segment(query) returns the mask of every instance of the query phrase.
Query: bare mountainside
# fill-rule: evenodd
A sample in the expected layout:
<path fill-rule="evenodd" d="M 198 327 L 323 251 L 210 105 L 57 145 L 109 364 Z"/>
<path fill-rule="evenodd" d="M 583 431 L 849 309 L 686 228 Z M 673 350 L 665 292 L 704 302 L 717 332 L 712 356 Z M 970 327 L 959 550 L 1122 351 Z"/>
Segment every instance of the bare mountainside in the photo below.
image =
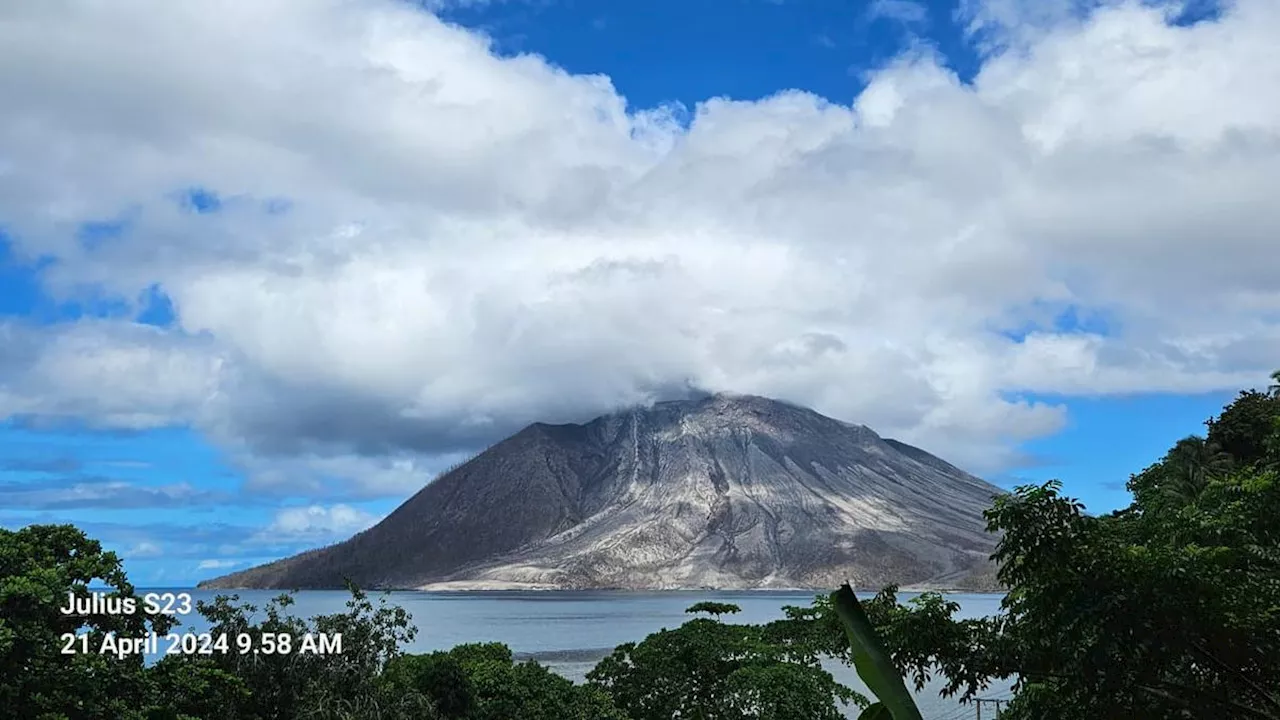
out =
<path fill-rule="evenodd" d="M 208 588 L 333 588 L 348 578 L 361 587 L 444 589 L 564 588 L 670 589 L 832 588 L 845 581 L 866 589 L 894 583 L 904 586 L 989 589 L 992 573 L 988 558 L 997 539 L 985 532 L 982 512 L 1001 490 L 919 449 L 801 407 L 760 397 L 717 395 L 699 399 L 665 402 L 570 425 L 533 424 L 424 487 L 380 523 L 344 542 L 201 583 Z"/>

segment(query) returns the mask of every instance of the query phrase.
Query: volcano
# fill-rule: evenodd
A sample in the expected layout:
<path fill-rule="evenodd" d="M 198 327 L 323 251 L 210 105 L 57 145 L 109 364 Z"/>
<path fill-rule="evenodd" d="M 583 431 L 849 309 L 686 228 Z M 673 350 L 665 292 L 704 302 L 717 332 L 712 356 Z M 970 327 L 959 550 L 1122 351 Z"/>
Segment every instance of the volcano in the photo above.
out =
<path fill-rule="evenodd" d="M 982 513 L 1002 490 L 920 449 L 802 407 L 762 397 L 721 394 L 625 410 L 581 424 L 533 424 L 432 481 L 375 526 L 343 542 L 200 583 L 202 588 L 341 588 L 348 579 L 360 587 L 386 589 L 736 589 L 833 588 L 847 581 L 858 588 L 877 589 L 890 583 L 909 588 L 993 589 L 992 554 L 997 538 L 986 531 Z"/>

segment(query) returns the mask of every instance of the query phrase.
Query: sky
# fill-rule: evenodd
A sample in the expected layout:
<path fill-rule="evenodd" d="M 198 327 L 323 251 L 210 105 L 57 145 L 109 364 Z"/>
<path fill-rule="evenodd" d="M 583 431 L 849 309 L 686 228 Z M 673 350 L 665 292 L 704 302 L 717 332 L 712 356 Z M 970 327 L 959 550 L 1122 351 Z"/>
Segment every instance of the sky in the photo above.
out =
<path fill-rule="evenodd" d="M 573 422 L 697 389 L 759 394 L 791 401 L 915 444 L 1005 487 L 1057 478 L 1095 513 L 1127 505 L 1124 483 L 1246 387 L 1262 387 L 1280 362 L 1280 129 L 1280 2 L 1228 2 L 691 0 L 624 3 L 577 0 L 124 0 L 0 3 L 0 527 L 72 521 L 121 555 L 136 585 L 178 586 L 343 538 L 374 523 L 437 474 L 532 421 Z"/>

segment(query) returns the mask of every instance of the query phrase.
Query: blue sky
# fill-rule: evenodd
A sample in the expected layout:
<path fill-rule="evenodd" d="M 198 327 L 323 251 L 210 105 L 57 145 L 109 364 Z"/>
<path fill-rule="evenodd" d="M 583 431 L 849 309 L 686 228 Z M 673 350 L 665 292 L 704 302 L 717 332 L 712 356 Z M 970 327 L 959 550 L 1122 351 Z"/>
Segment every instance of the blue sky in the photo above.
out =
<path fill-rule="evenodd" d="M 1236 122 L 1250 132 L 1275 131 L 1273 107 L 1239 98 L 1256 69 L 1230 55 L 1275 17 L 1262 2 L 1241 2 L 1241 21 L 1206 3 L 1126 5 L 913 2 L 831 3 L 808 0 L 703 0 L 636 4 L 554 0 L 433 4 L 452 27 L 418 23 L 426 9 L 362 0 L 341 11 L 284 3 L 246 36 L 201 13 L 152 8 L 132 42 L 170 60 L 101 67 L 83 44 L 32 44 L 0 81 L 19 119 L 0 129 L 0 523 L 75 522 L 121 553 L 139 585 L 179 585 L 346 537 L 384 515 L 436 472 L 531 420 L 576 421 L 684 383 L 785 397 L 918 444 L 1006 486 L 1054 478 L 1099 513 L 1126 505 L 1125 481 L 1214 414 L 1244 385 L 1263 385 L 1280 342 L 1277 267 L 1255 251 L 1279 226 L 1264 196 L 1185 190 L 1179 172 L 1200 173 L 1224 190 L 1274 177 L 1273 150 L 1254 152 L 1256 166 L 1214 165 L 1201 144 L 1229 136 Z M 91 9 L 70 4 L 66 16 L 0 17 L 0 30 L 94 27 Z M 1230 99 L 1176 95 L 1202 91 L 1199 53 L 1213 53 L 1232 74 Z M 1164 47 L 1182 92 L 1142 70 L 1141 45 Z M 209 65 L 196 50 L 236 43 L 247 60 Z M 49 72 L 43 95 L 21 80 L 25 61 Z M 190 56 L 163 40 L 195 22 Z M 75 83 L 117 84 L 122 105 Z M 1222 109 L 1211 117 L 1168 110 L 1163 102 Z M 1160 157 L 1141 154 L 1160 133 L 1173 149 Z M 1225 237 L 1219 252 L 1176 251 Z M 1022 181 L 992 174 L 1003 168 L 1033 168 Z"/>
<path fill-rule="evenodd" d="M 471 6 L 451 9 L 445 17 L 491 34 L 500 53 L 535 52 L 574 72 L 607 74 L 625 97 L 638 107 L 651 107 L 670 101 L 690 106 L 717 95 L 743 100 L 759 99 L 787 89 L 804 89 L 841 103 L 851 101 L 864 86 L 866 74 L 895 59 L 907 47 L 915 45 L 941 53 L 960 76 L 970 78 L 977 67 L 975 52 L 962 36 L 964 29 L 950 19 L 956 10 L 955 3 L 878 3 L 776 2 L 753 0 L 674 2 L 667 0 L 641 5 L 610 4 L 595 2 L 550 2 Z"/>

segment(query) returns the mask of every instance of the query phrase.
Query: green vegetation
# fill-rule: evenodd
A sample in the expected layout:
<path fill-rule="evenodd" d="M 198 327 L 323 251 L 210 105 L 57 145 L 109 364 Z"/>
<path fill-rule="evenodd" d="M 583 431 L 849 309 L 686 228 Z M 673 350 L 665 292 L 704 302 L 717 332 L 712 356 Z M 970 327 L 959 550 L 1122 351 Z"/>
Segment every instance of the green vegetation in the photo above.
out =
<path fill-rule="evenodd" d="M 989 529 L 1000 534 L 998 578 L 1009 589 L 998 617 L 956 620 L 959 605 L 934 592 L 901 604 L 893 587 L 861 603 L 846 586 L 763 626 L 722 621 L 739 608 L 709 601 L 688 609 L 703 616 L 618 648 L 576 685 L 533 662 L 517 663 L 503 644 L 462 645 L 444 653 L 401 654 L 415 633 L 408 615 L 353 588 L 347 612 L 304 620 L 290 616 L 288 594 L 259 609 L 227 596 L 197 607 L 217 635 L 342 633 L 342 653 L 225 653 L 173 655 L 146 667 L 140 655 L 63 654 L 63 633 L 88 633 L 86 642 L 170 631 L 171 620 L 159 614 L 65 616 L 58 611 L 70 592 L 86 597 L 89 584 L 108 588 L 112 598 L 138 598 L 117 557 L 70 525 L 0 530 L 0 709 L 15 720 L 180 720 L 367 720 L 815 720 L 843 718 L 843 702 L 863 708 L 862 719 L 914 720 L 920 716 L 904 687 L 904 676 L 919 689 L 933 676 L 945 676 L 944 694 L 971 700 L 999 679 L 1015 680 L 1016 696 L 1000 716 L 1005 720 L 1065 718 L 1280 719 L 1280 379 L 1266 391 L 1243 391 L 1199 436 L 1179 440 L 1161 460 L 1131 478 L 1132 506 L 1104 516 L 1090 516 L 1054 482 L 1024 487 L 997 499 L 987 514 Z M 873 703 L 835 681 L 818 662 L 828 656 L 850 663 L 877 698 Z"/>
<path fill-rule="evenodd" d="M 771 720 L 838 720 L 843 717 L 836 700 L 861 700 L 856 694 L 836 682 L 819 664 L 820 655 L 808 644 L 790 642 L 776 627 L 726 623 L 710 618 L 696 618 L 675 629 L 658 631 L 640 642 L 623 644 L 587 674 L 588 683 L 606 692 L 632 720 L 670 720 L 674 718 L 717 720 L 764 718 Z M 739 612 L 738 606 L 720 603 L 699 603 L 688 610 L 718 615 Z"/>
<path fill-rule="evenodd" d="M 903 680 L 901 671 L 894 663 L 877 632 L 851 587 L 846 584 L 831 596 L 832 605 L 843 626 L 853 662 L 859 676 L 879 700 L 865 708 L 859 720 L 921 720 L 921 715 Z"/>
<path fill-rule="evenodd" d="M 0 708 L 18 711 L 17 718 L 95 717 L 126 717 L 135 699 L 149 692 L 151 678 L 144 674 L 140 657 L 121 660 L 96 654 L 61 655 L 60 635 L 81 629 L 95 642 L 108 632 L 135 635 L 151 630 L 166 632 L 171 624 L 164 616 L 132 615 L 95 615 L 86 619 L 66 617 L 58 611 L 71 588 L 82 588 L 93 579 L 120 596 L 132 596 L 134 591 L 114 554 L 102 552 L 100 544 L 85 537 L 79 530 L 68 526 L 32 526 L 16 532 L 0 530 Z"/>
<path fill-rule="evenodd" d="M 608 695 L 591 686 L 579 686 L 532 661 L 516 664 L 507 646 L 497 643 L 460 645 L 447 652 L 401 656 L 392 661 L 384 674 L 386 686 L 397 692 L 426 696 L 439 714 L 435 716 L 447 720 L 505 720 L 512 717 L 530 720 L 625 720 L 627 716 L 618 710 Z"/>

